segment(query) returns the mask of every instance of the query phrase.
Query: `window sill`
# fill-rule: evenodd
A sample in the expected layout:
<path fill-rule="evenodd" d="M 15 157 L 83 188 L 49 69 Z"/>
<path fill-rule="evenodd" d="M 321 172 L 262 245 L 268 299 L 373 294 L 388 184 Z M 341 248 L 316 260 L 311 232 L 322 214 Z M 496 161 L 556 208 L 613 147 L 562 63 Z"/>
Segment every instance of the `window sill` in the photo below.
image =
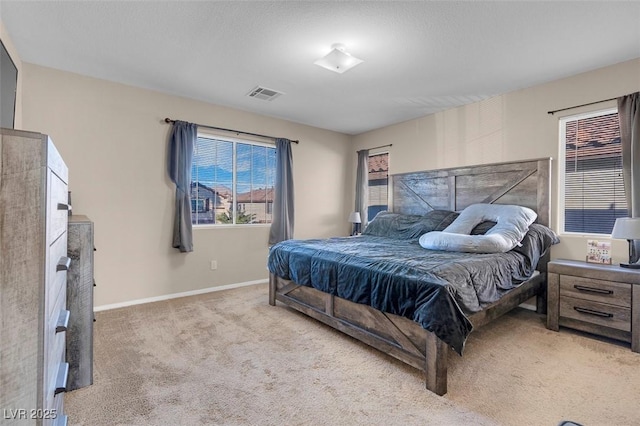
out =
<path fill-rule="evenodd" d="M 561 233 L 557 233 L 557 234 L 561 239 L 564 235 L 564 237 L 577 238 L 603 239 L 612 239 L 611 234 L 595 234 L 583 233 L 567 232 L 563 232 Z"/>
<path fill-rule="evenodd" d="M 199 230 L 223 229 L 252 228 L 262 229 L 265 228 L 270 228 L 271 224 L 226 224 L 224 225 L 192 225 L 192 228 L 194 231 Z"/>

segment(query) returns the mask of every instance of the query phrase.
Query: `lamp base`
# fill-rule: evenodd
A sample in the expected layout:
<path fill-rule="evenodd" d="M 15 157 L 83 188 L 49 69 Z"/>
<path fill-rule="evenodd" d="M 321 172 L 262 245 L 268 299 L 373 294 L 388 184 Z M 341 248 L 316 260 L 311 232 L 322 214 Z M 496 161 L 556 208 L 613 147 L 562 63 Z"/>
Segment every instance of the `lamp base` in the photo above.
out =
<path fill-rule="evenodd" d="M 640 269 L 640 264 L 638 263 L 620 263 L 620 266 L 624 268 L 635 269 Z"/>

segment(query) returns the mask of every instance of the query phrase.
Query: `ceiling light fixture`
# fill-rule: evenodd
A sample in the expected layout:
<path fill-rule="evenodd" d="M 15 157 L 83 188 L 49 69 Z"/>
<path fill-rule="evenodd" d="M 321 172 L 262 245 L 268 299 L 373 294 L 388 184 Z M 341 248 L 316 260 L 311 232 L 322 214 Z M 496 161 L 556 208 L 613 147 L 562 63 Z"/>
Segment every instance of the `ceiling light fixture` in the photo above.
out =
<path fill-rule="evenodd" d="M 317 65 L 340 74 L 345 72 L 363 62 L 362 60 L 354 57 L 345 51 L 345 45 L 337 43 L 331 46 L 331 51 L 324 57 L 314 62 Z"/>

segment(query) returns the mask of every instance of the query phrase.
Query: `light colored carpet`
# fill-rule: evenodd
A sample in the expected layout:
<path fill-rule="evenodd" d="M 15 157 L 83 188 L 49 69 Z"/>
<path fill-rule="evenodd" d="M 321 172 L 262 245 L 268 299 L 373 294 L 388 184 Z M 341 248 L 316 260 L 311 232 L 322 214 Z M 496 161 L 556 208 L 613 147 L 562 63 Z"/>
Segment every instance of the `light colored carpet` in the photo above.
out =
<path fill-rule="evenodd" d="M 449 391 L 443 398 L 425 390 L 422 373 L 279 304 L 276 308 L 268 305 L 266 284 L 96 313 L 93 385 L 64 395 L 70 425 L 326 425 L 363 424 L 396 425 L 554 425 L 569 419 L 584 425 L 640 425 L 640 354 L 632 353 L 627 344 L 597 339 L 564 329 L 557 333 L 545 329 L 543 316 L 519 308 L 471 334 L 463 357 L 450 353 Z"/>

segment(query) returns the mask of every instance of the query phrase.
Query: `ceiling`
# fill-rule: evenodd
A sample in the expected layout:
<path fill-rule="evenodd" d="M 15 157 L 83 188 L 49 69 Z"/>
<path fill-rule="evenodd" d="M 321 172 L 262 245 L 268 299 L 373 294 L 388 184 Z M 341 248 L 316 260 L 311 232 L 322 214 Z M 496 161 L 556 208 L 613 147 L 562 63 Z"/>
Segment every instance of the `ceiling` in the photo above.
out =
<path fill-rule="evenodd" d="M 349 134 L 360 133 L 616 63 L 640 57 L 640 2 L 445 1 L 381 2 L 345 1 L 322 2 L 306 1 L 0 1 L 0 17 L 22 61 L 230 107 Z M 365 62 L 343 74 L 334 73 L 313 64 L 337 42 Z M 257 85 L 285 93 L 271 102 L 245 96 Z M 225 125 L 212 119 L 209 125 Z"/>

